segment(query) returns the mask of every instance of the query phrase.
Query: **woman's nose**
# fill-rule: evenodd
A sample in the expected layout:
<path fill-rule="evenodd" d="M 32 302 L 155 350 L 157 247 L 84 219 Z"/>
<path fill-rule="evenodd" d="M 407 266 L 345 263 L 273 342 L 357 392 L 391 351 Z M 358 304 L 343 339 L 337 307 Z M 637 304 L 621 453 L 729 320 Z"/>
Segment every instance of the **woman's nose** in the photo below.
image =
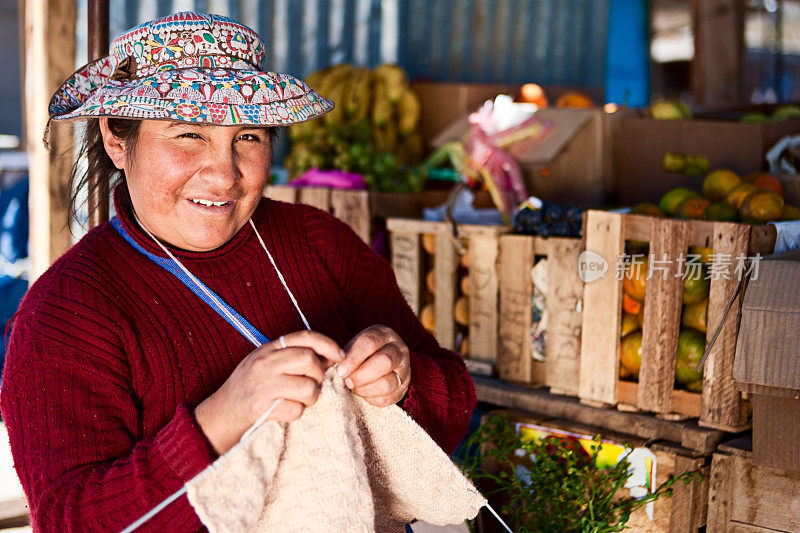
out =
<path fill-rule="evenodd" d="M 208 182 L 222 189 L 227 189 L 234 185 L 240 176 L 237 168 L 235 154 L 232 149 L 218 148 L 211 150 L 208 156 L 208 160 L 203 171 L 203 178 Z"/>

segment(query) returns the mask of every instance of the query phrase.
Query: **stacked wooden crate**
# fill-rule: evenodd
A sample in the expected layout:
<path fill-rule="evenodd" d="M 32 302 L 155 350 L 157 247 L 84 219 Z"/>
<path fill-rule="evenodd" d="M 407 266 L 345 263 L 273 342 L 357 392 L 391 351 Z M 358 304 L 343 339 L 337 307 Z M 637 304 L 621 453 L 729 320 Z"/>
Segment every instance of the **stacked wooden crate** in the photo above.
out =
<path fill-rule="evenodd" d="M 730 431 L 739 431 L 748 427 L 747 409 L 733 381 L 732 371 L 741 306 L 740 282 L 730 269 L 730 275 L 711 278 L 710 286 L 707 341 L 711 342 L 718 328 L 722 325 L 705 362 L 701 394 L 676 389 L 674 383 L 677 343 L 680 328 L 681 300 L 683 281 L 679 274 L 680 257 L 686 255 L 690 246 L 713 248 L 716 271 L 721 273 L 723 257 L 736 258 L 772 253 L 775 236 L 773 227 L 721 222 L 667 219 L 589 210 L 585 223 L 585 248 L 608 263 L 606 275 L 584 284 L 579 396 L 587 404 L 643 410 L 667 417 L 699 417 L 700 425 Z M 614 262 L 625 254 L 625 242 L 631 240 L 649 242 L 649 254 L 662 262 L 664 274 L 652 276 L 647 282 L 646 290 L 639 383 L 619 379 L 621 310 L 623 293 L 621 277 L 615 275 Z"/>

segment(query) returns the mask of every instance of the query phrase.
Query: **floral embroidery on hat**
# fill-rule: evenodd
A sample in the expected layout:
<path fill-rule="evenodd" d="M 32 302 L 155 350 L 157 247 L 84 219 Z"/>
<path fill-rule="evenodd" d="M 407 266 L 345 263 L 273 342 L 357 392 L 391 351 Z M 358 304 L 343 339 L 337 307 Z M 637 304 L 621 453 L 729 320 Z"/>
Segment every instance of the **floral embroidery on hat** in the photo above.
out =
<path fill-rule="evenodd" d="M 158 118 L 223 125 L 237 124 L 286 125 L 312 119 L 331 110 L 334 104 L 320 95 L 302 81 L 289 75 L 262 71 L 266 48 L 255 31 L 229 18 L 202 13 L 183 12 L 142 24 L 122 34 L 112 42 L 109 55 L 82 67 L 56 91 L 50 103 L 50 116 L 55 119 L 75 119 L 105 116 L 137 118 Z"/>

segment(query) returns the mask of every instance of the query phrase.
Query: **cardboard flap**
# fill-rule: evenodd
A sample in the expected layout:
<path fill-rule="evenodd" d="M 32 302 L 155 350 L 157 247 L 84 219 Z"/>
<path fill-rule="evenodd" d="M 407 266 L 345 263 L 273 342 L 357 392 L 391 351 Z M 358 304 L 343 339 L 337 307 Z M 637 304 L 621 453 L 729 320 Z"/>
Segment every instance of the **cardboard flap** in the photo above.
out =
<path fill-rule="evenodd" d="M 744 298 L 733 372 L 735 381 L 750 385 L 749 390 L 756 386 L 785 390 L 776 391 L 776 395 L 785 396 L 800 389 L 800 252 L 794 251 L 769 257 L 758 264 L 757 277 L 750 279 Z"/>
<path fill-rule="evenodd" d="M 548 135 L 531 147 L 525 147 L 525 140 L 509 147 L 508 152 L 516 158 L 518 162 L 525 165 L 544 166 L 549 164 L 564 151 L 569 143 L 587 124 L 600 111 L 593 109 L 540 109 L 536 114 L 541 120 L 552 123 L 552 127 Z M 461 140 L 469 131 L 470 127 L 467 116 L 462 116 L 444 129 L 432 139 L 431 144 L 437 148 L 448 142 Z"/>

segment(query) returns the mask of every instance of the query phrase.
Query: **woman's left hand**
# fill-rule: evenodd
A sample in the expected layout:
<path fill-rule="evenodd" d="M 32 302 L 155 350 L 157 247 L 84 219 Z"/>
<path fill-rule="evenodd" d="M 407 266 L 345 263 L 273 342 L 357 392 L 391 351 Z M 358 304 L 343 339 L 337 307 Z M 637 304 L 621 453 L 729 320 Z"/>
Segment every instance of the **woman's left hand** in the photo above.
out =
<path fill-rule="evenodd" d="M 411 375 L 409 349 L 397 333 L 388 326 L 374 325 L 357 334 L 345 348 L 346 358 L 338 364 L 338 372 L 345 380 L 345 385 L 374 406 L 383 407 L 397 403 L 402 399 L 409 387 Z"/>

